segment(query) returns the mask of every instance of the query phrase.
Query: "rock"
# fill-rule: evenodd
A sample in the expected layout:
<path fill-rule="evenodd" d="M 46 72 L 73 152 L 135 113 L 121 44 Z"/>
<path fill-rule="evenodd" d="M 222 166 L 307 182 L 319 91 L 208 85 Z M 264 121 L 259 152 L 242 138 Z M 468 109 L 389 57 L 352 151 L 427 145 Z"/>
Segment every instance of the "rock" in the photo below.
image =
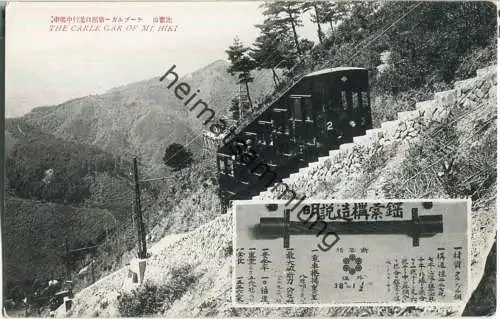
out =
<path fill-rule="evenodd" d="M 403 121 L 399 123 L 399 128 L 403 131 L 407 129 L 407 125 L 406 121 Z"/>
<path fill-rule="evenodd" d="M 474 102 L 478 101 L 478 97 L 476 95 L 474 91 L 472 91 L 468 96 L 468 100 L 469 100 L 473 102 Z"/>

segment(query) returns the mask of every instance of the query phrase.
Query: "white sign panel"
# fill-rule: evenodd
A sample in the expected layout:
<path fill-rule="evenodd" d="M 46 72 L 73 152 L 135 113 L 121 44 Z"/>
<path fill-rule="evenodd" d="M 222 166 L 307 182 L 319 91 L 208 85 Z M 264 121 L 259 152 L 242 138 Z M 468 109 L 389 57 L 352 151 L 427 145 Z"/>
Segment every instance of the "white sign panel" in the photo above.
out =
<path fill-rule="evenodd" d="M 233 296 L 233 305 L 238 306 L 264 306 L 268 305 L 307 306 L 376 304 L 412 305 L 463 302 L 468 297 L 469 281 L 469 233 L 470 201 L 466 200 L 425 200 L 336 201 L 305 201 L 296 205 L 283 201 L 235 201 Z"/>

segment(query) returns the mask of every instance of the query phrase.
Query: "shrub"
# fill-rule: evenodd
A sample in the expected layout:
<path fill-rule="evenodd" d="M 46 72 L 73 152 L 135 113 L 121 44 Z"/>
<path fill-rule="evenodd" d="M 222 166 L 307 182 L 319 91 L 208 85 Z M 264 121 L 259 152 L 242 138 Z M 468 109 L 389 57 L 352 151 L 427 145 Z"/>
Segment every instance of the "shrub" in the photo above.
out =
<path fill-rule="evenodd" d="M 182 145 L 183 144 L 173 143 L 166 148 L 165 153 L 163 159 L 166 165 L 173 168 L 173 170 L 179 170 L 183 168 L 189 167 L 193 162 L 193 156 L 192 152 Z"/>
<path fill-rule="evenodd" d="M 469 197 L 475 202 L 480 199 L 484 199 L 489 193 L 495 193 L 495 189 L 494 184 L 496 180 L 496 158 L 497 142 L 496 135 L 495 118 L 490 118 L 484 121 L 479 121 L 472 129 L 472 134 L 483 137 L 479 142 L 469 144 L 464 154 L 458 157 L 455 163 L 456 177 L 456 182 L 453 186 L 457 196 L 465 196 Z"/>
<path fill-rule="evenodd" d="M 425 143 L 416 143 L 409 148 L 402 164 L 401 174 L 385 185 L 386 196 L 390 198 L 416 198 L 433 196 L 464 197 L 471 197 L 474 202 L 489 193 L 496 179 L 496 130 L 493 126 L 494 119 L 490 119 L 484 122 L 479 122 L 472 127 L 471 134 L 479 139 L 475 142 L 464 143 L 459 140 L 461 135 L 457 133 L 456 125 L 451 123 L 442 123 L 433 128 L 431 133 L 427 134 Z"/>
<path fill-rule="evenodd" d="M 192 266 L 188 265 L 184 265 L 171 271 L 171 278 L 169 282 L 159 286 L 148 281 L 145 282 L 143 286 L 129 293 L 122 295 L 119 301 L 118 308 L 121 316 L 129 317 L 148 316 L 160 315 L 169 309 L 174 302 L 182 297 L 192 284 L 198 279 L 194 276 Z"/>
<path fill-rule="evenodd" d="M 496 37 L 492 37 L 487 46 L 483 48 L 481 47 L 478 48 L 476 47 L 471 48 L 466 56 L 462 58 L 461 62 L 455 72 L 455 80 L 467 79 L 475 76 L 477 69 L 496 63 L 497 57 L 497 44 Z"/>
<path fill-rule="evenodd" d="M 388 71 L 385 80 L 389 89 L 396 93 L 419 87 L 431 83 L 444 82 L 449 83 L 454 79 L 455 73 L 463 58 L 471 53 L 476 48 L 483 48 L 491 44 L 491 34 L 495 33 L 495 8 L 489 3 L 449 3 L 427 2 L 422 5 L 394 28 L 388 31 L 388 49 L 391 53 L 391 62 L 392 68 Z M 386 6 L 387 10 L 387 16 L 397 16 L 401 10 L 406 11 L 409 5 L 402 3 L 391 3 Z"/>

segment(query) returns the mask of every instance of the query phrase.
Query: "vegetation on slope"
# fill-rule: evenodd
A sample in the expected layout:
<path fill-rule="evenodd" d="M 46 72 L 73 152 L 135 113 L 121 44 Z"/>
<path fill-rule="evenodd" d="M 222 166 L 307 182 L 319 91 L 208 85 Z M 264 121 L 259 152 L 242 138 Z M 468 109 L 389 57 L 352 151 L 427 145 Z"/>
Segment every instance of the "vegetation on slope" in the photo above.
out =
<path fill-rule="evenodd" d="M 370 81 L 372 88 L 372 103 L 374 123 L 378 125 L 383 121 L 392 120 L 399 111 L 414 109 L 416 102 L 427 99 L 435 92 L 450 87 L 452 81 L 472 77 L 477 69 L 496 62 L 496 10 L 493 3 L 485 2 L 420 2 L 416 3 L 398 2 L 377 3 L 364 1 L 347 4 L 321 4 L 334 6 L 327 11 L 336 13 L 333 23 L 338 25 L 330 30 L 321 43 L 302 53 L 294 52 L 295 64 L 288 63 L 290 57 L 283 58 L 287 63 L 277 63 L 275 68 L 284 68 L 286 76 L 279 87 L 287 87 L 287 83 L 305 73 L 320 69 L 341 66 L 353 66 L 367 68 L 370 72 Z M 264 21 L 265 28 L 258 26 L 264 38 L 281 30 L 282 35 L 263 45 L 259 40 L 254 44 L 256 53 L 264 52 L 274 49 L 279 53 L 283 50 L 289 50 L 289 44 L 294 38 L 293 30 L 286 27 L 289 20 L 271 18 Z M 273 8 L 272 12 L 285 10 L 281 0 L 264 4 L 264 9 Z M 388 60 L 383 70 L 376 69 L 382 64 L 381 57 L 382 53 L 388 53 Z M 327 22 L 332 17 L 325 17 L 323 22 Z M 256 68 L 263 67 L 261 61 Z"/>
<path fill-rule="evenodd" d="M 90 175 L 105 172 L 114 172 L 115 179 L 123 179 L 126 175 L 126 165 L 120 167 L 113 156 L 95 147 L 69 142 L 55 138 L 17 119 L 8 119 L 6 127 L 11 136 L 16 137 L 18 141 L 7 154 L 6 167 L 8 187 L 12 194 L 19 197 L 59 203 L 81 204 L 90 197 L 91 182 L 86 177 Z"/>
<path fill-rule="evenodd" d="M 69 266 L 73 269 L 79 266 L 84 259 L 85 254 L 73 254 L 70 260 L 65 260 L 65 238 L 71 244 L 70 248 L 95 245 L 105 236 L 105 224 L 114 224 L 115 218 L 108 210 L 79 208 L 60 204 L 48 203 L 43 203 L 6 196 L 3 232 L 3 245 L 4 257 L 3 264 L 5 291 L 5 298 L 18 298 L 17 302 L 27 296 L 29 304 L 33 301 L 32 297 L 36 290 L 40 294 L 48 281 L 54 279 L 60 279 L 65 277 L 65 265 L 66 261 L 70 262 Z"/>
<path fill-rule="evenodd" d="M 485 200 L 494 194 L 496 177 L 496 152 L 497 148 L 496 133 L 496 116 L 490 113 L 483 117 L 475 118 L 470 130 L 466 136 L 457 133 L 457 121 L 436 125 L 429 133 L 425 143 L 415 143 L 408 150 L 402 165 L 402 170 L 398 176 L 394 176 L 394 180 L 407 181 L 403 188 L 399 183 L 389 182 L 386 187 L 388 198 L 420 198 L 429 196 L 443 198 L 471 198 L 476 205 L 479 200 Z M 435 169 L 427 169 L 434 164 Z M 469 142 L 464 141 L 467 137 Z M 476 137 L 481 137 L 480 141 Z"/>
<path fill-rule="evenodd" d="M 19 119 L 7 119 L 6 124 L 7 134 L 10 144 L 6 154 L 6 192 L 4 222 L 3 226 L 4 276 L 6 288 L 5 298 L 13 298 L 17 303 L 26 296 L 30 305 L 46 305 L 38 299 L 48 297 L 43 295 L 49 280 L 67 278 L 66 265 L 72 274 L 82 268 L 96 252 L 95 248 L 71 254 L 69 259 L 65 257 L 66 248 L 70 250 L 102 244 L 120 231 L 120 225 L 130 226 L 130 205 L 131 187 L 127 176 L 128 170 L 127 163 L 120 163 L 111 155 L 95 147 L 75 143 L 58 139 L 34 127 Z M 34 298 L 36 292 L 39 298 Z"/>
<path fill-rule="evenodd" d="M 167 311 L 175 301 L 181 298 L 188 289 L 196 282 L 197 278 L 193 273 L 193 266 L 187 265 L 171 270 L 170 278 L 167 282 L 160 286 L 148 281 L 138 289 L 120 296 L 118 308 L 121 316 L 127 317 L 148 316 L 155 316 L 160 315 Z"/>

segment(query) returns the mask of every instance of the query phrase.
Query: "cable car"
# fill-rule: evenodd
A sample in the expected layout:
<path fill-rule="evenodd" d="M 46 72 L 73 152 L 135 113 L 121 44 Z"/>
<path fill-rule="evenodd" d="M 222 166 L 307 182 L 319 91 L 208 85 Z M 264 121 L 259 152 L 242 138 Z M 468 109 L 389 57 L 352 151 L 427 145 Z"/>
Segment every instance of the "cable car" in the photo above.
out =
<path fill-rule="evenodd" d="M 328 155 L 330 150 L 338 149 L 341 144 L 352 142 L 353 137 L 365 134 L 366 130 L 372 128 L 368 73 L 368 69 L 353 67 L 340 67 L 316 71 L 306 75 L 265 108 L 259 116 L 245 127 L 240 127 L 229 141 L 217 149 L 217 163 L 219 174 L 220 195 L 223 206 L 227 206 L 230 200 L 249 199 L 268 187 L 313 162 L 319 157 Z"/>

